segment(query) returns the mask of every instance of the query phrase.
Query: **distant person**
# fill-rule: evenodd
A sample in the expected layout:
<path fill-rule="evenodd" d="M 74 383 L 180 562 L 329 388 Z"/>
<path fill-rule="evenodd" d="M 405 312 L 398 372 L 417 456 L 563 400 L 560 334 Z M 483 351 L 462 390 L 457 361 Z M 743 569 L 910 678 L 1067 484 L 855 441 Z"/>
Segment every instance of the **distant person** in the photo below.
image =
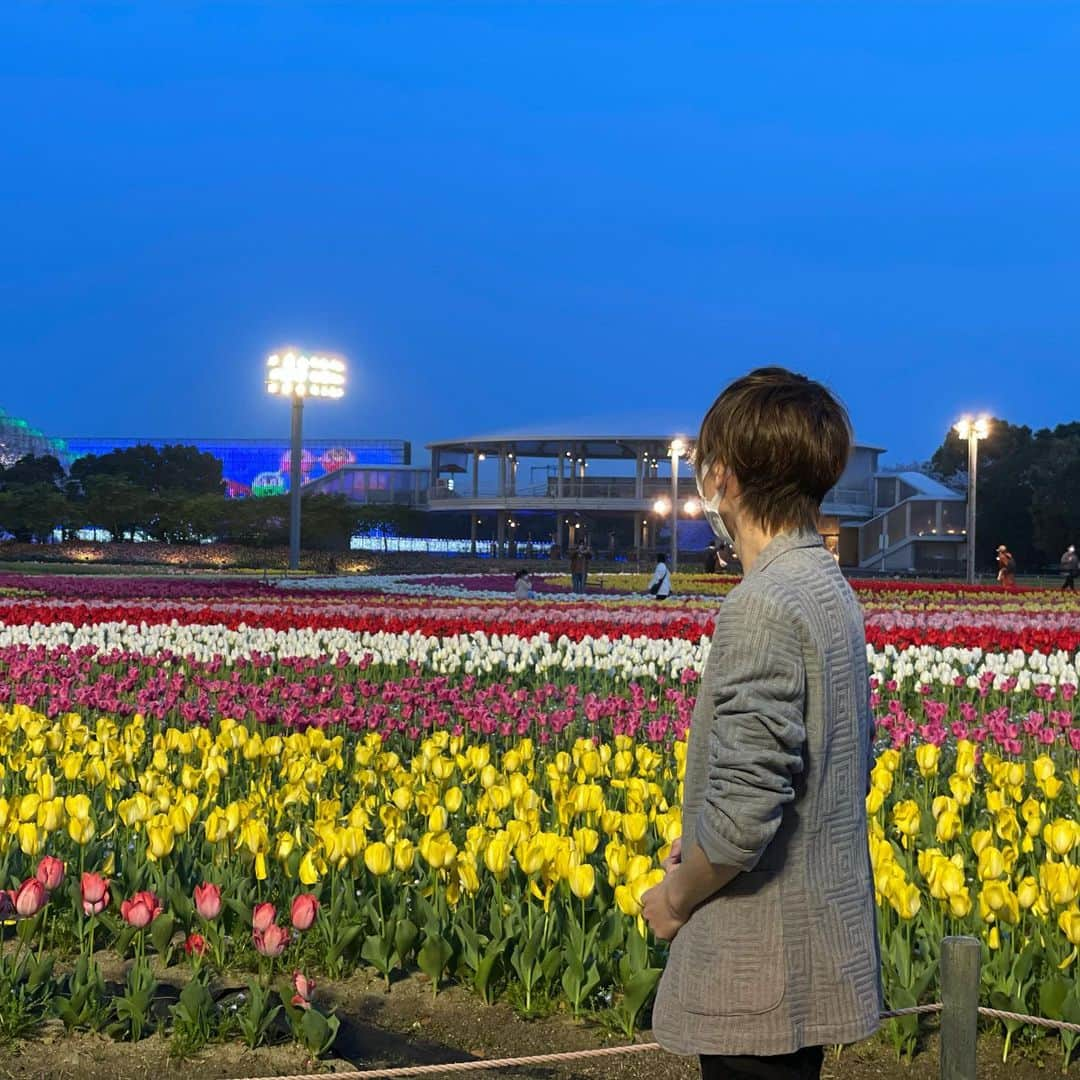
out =
<path fill-rule="evenodd" d="M 997 579 L 999 584 L 1006 588 L 1015 588 L 1016 583 L 1015 579 L 1016 565 L 1015 558 L 1003 543 L 997 549 L 997 561 L 999 568 Z"/>
<path fill-rule="evenodd" d="M 526 600 L 534 598 L 535 594 L 532 588 L 531 579 L 526 571 L 519 571 L 515 573 L 514 582 L 514 595 L 516 600 Z"/>
<path fill-rule="evenodd" d="M 1064 553 L 1061 559 L 1061 569 L 1065 577 L 1063 589 L 1075 591 L 1075 580 L 1080 569 L 1080 558 L 1077 554 L 1075 545 L 1070 545 Z"/>
<path fill-rule="evenodd" d="M 715 573 L 719 571 L 719 553 L 715 540 L 710 540 L 704 553 L 703 558 L 703 568 L 706 573 Z"/>
<path fill-rule="evenodd" d="M 616 555 L 616 536 L 614 531 L 609 532 L 608 545 L 608 560 L 614 562 Z"/>
<path fill-rule="evenodd" d="M 580 542 L 571 555 L 570 566 L 572 581 L 572 591 L 576 593 L 586 593 L 589 564 L 592 553 L 586 542 Z"/>
<path fill-rule="evenodd" d="M 671 575 L 666 563 L 666 555 L 658 554 L 655 572 L 648 586 L 648 592 L 658 600 L 666 600 L 671 594 Z"/>

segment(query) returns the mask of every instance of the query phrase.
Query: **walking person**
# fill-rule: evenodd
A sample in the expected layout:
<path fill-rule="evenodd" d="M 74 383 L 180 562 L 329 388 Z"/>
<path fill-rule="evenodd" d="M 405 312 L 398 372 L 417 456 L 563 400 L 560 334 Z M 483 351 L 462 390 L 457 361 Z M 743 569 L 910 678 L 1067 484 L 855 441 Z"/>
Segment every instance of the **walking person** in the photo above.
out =
<path fill-rule="evenodd" d="M 862 611 L 856 598 L 816 528 L 822 499 L 841 477 L 851 448 L 851 427 L 844 407 L 820 384 L 780 368 L 764 368 L 738 379 L 721 394 L 702 421 L 695 466 L 704 512 L 718 538 L 736 545 L 746 574 L 720 607 L 687 744 L 681 837 L 672 844 L 663 881 L 642 897 L 643 914 L 657 936 L 672 942 L 653 1013 L 653 1029 L 660 1043 L 672 1052 L 699 1056 L 703 1079 L 819 1078 L 825 1046 L 856 1042 L 877 1030 L 882 1003 L 873 878 L 868 853 L 866 807 L 873 738 Z"/>
<path fill-rule="evenodd" d="M 1075 580 L 1080 569 L 1080 558 L 1077 554 L 1075 545 L 1070 545 L 1064 553 L 1061 559 L 1061 569 L 1065 577 L 1063 589 L 1075 591 Z"/>
<path fill-rule="evenodd" d="M 666 600 L 671 594 L 671 575 L 666 563 L 666 555 L 659 553 L 654 574 L 648 586 L 648 591 L 656 600 Z"/>
<path fill-rule="evenodd" d="M 1015 588 L 1015 579 L 1016 565 L 1015 558 L 1003 543 L 997 549 L 997 561 L 999 568 L 997 579 L 998 583 L 1006 588 Z"/>
<path fill-rule="evenodd" d="M 589 562 L 592 553 L 586 542 L 580 542 L 571 555 L 570 566 L 572 581 L 572 592 L 577 593 L 586 593 Z"/>

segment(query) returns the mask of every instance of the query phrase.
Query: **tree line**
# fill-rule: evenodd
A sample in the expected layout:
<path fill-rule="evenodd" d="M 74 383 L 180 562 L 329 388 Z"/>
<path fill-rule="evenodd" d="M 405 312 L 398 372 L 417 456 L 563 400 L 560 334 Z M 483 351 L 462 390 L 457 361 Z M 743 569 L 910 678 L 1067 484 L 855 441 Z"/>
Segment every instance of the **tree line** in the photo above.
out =
<path fill-rule="evenodd" d="M 996 418 L 991 421 L 989 437 L 979 443 L 976 512 L 977 565 L 980 570 L 993 568 L 997 544 L 1005 544 L 1014 555 L 1022 573 L 1056 565 L 1068 544 L 1080 544 L 1080 421 L 1037 430 Z M 926 466 L 936 478 L 960 491 L 967 491 L 967 443 L 950 433 Z"/>
<path fill-rule="evenodd" d="M 142 539 L 178 544 L 217 541 L 264 547 L 279 546 L 288 543 L 289 514 L 288 496 L 227 499 L 220 460 L 189 445 L 161 447 L 139 446 L 76 459 L 67 471 L 55 456 L 27 456 L 0 471 L 0 532 L 20 542 L 47 542 L 58 533 L 70 540 L 82 529 L 104 530 L 113 541 Z M 346 548 L 351 535 L 380 529 L 391 533 L 415 528 L 417 513 L 402 507 L 358 505 L 341 494 L 303 496 L 303 546 L 324 551 Z"/>

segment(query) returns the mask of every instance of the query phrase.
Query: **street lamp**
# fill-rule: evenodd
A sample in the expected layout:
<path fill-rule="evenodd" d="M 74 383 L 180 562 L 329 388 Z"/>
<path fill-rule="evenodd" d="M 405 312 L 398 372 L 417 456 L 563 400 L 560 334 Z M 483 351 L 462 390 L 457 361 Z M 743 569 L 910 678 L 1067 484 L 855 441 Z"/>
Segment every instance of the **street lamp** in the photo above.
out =
<path fill-rule="evenodd" d="M 292 349 L 273 353 L 267 358 L 266 390 L 272 395 L 291 398 L 292 407 L 290 463 L 290 541 L 289 570 L 299 570 L 302 468 L 302 427 L 304 398 L 340 399 L 344 394 L 346 368 L 343 360 L 334 356 L 308 354 Z"/>
<path fill-rule="evenodd" d="M 685 440 L 677 436 L 670 444 L 669 451 L 671 463 L 672 493 L 671 497 L 672 517 L 671 568 L 671 574 L 677 573 L 678 557 L 678 492 L 679 466 L 680 460 L 687 448 Z"/>
<path fill-rule="evenodd" d="M 968 416 L 962 417 L 953 427 L 960 438 L 968 441 L 968 482 L 967 505 L 967 580 L 970 585 L 975 583 L 976 532 L 976 484 L 978 441 L 989 436 L 989 418 L 984 415 L 977 418 Z"/>

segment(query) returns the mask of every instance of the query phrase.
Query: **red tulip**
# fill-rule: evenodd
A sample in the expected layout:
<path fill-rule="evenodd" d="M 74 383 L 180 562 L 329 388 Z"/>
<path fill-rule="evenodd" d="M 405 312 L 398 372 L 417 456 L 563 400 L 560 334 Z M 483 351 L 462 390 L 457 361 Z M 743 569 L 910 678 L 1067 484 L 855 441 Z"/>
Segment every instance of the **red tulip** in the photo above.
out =
<path fill-rule="evenodd" d="M 302 1009 L 310 1009 L 313 993 L 316 985 L 315 980 L 308 978 L 299 971 L 293 971 L 293 984 L 295 993 L 291 1000 L 291 1004 Z"/>
<path fill-rule="evenodd" d="M 211 921 L 217 918 L 221 911 L 222 905 L 220 889 L 217 885 L 205 883 L 194 888 L 194 899 L 197 912 L 204 920 Z"/>
<path fill-rule="evenodd" d="M 14 907 L 17 915 L 24 918 L 28 918 L 34 916 L 48 903 L 49 895 L 44 885 L 36 877 L 25 880 L 19 887 L 14 896 Z"/>
<path fill-rule="evenodd" d="M 263 931 L 254 930 L 253 939 L 255 948 L 261 955 L 272 958 L 280 956 L 284 950 L 289 940 L 289 934 L 287 930 L 276 924 L 271 924 Z"/>
<path fill-rule="evenodd" d="M 276 916 L 276 909 L 273 904 L 266 902 L 256 905 L 253 911 L 252 920 L 253 930 L 258 933 L 264 932 L 274 923 Z"/>
<path fill-rule="evenodd" d="M 108 907 L 111 899 L 109 891 L 109 880 L 95 873 L 83 872 L 81 879 L 81 896 L 84 913 L 89 916 L 98 915 Z"/>
<path fill-rule="evenodd" d="M 52 856 L 44 856 L 39 863 L 36 872 L 36 878 L 50 893 L 56 890 L 63 882 L 66 868 L 64 862 Z"/>
<path fill-rule="evenodd" d="M 139 891 L 131 899 L 121 902 L 121 917 L 131 926 L 137 929 L 144 929 L 164 910 L 159 898 L 151 891 Z"/>
<path fill-rule="evenodd" d="M 318 899 L 311 893 L 299 894 L 293 901 L 291 908 L 291 920 L 294 928 L 302 932 L 307 931 L 314 923 L 318 914 L 320 906 Z"/>
<path fill-rule="evenodd" d="M 205 938 L 197 932 L 190 933 L 184 943 L 184 948 L 186 955 L 190 956 L 195 955 L 201 957 L 205 955 L 208 950 L 208 944 Z"/>

